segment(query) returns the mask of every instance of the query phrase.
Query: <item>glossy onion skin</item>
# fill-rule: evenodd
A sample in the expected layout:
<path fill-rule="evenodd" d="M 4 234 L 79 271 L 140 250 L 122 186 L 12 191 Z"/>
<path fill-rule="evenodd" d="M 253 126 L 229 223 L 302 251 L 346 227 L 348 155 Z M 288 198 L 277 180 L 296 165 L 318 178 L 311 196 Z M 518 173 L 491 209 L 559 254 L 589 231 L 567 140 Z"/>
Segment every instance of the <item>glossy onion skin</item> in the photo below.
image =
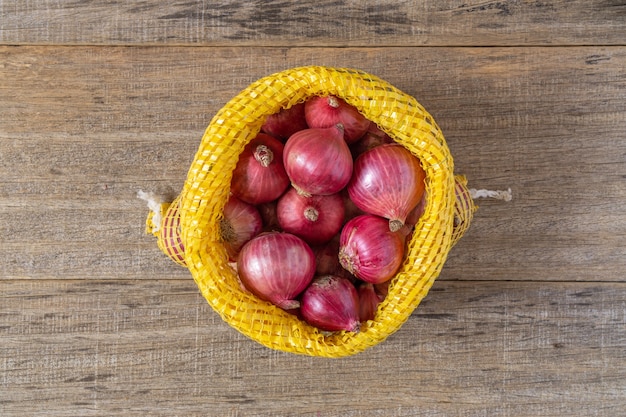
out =
<path fill-rule="evenodd" d="M 316 267 L 315 256 L 311 248 L 301 239 L 291 234 L 283 232 L 267 232 L 257 236 L 244 245 L 239 254 L 237 265 L 238 274 L 245 288 L 262 299 L 271 302 L 281 308 L 288 310 L 300 307 L 296 299 L 307 287 L 313 279 Z"/>
<path fill-rule="evenodd" d="M 319 245 L 330 241 L 340 230 L 343 223 L 345 210 L 343 200 L 340 194 L 303 196 L 297 193 L 294 188 L 290 188 L 278 201 L 277 208 L 277 218 L 282 229 L 301 238 L 311 245 Z M 313 210 L 317 215 L 315 219 L 309 219 L 305 213 L 306 209 Z"/>
<path fill-rule="evenodd" d="M 340 242 L 339 259 L 342 266 L 358 278 L 366 282 L 377 284 L 391 279 L 400 267 L 404 256 L 404 240 L 400 232 L 390 232 L 386 219 L 375 215 L 365 214 L 354 218 L 347 222 L 341 231 Z"/>
<path fill-rule="evenodd" d="M 356 142 L 367 132 L 371 122 L 354 107 L 345 102 L 344 100 L 334 96 L 310 97 L 305 104 L 305 116 L 308 126 L 312 128 L 324 128 L 334 126 L 340 122 L 344 127 L 344 140 L 349 144 Z M 338 107 L 333 107 L 332 103 Z"/>
<path fill-rule="evenodd" d="M 257 205 L 273 201 L 283 194 L 289 185 L 289 179 L 285 171 L 282 158 L 284 146 L 279 140 L 267 134 L 259 133 L 256 138 L 247 144 L 243 151 L 233 172 L 231 187 L 232 193 L 242 200 L 250 204 Z M 265 145 L 273 154 L 271 163 L 264 168 L 254 155 L 259 145 Z"/>
<path fill-rule="evenodd" d="M 373 214 L 389 219 L 391 228 L 392 222 L 399 222 L 400 228 L 404 223 L 409 213 L 419 202 L 424 192 L 425 186 L 425 173 L 418 159 L 400 144 L 393 143 L 380 145 L 365 152 L 358 157 L 355 162 L 353 175 L 347 187 L 349 197 L 357 207 L 367 213 Z"/>
<path fill-rule="evenodd" d="M 353 164 L 352 156 L 348 147 L 343 138 L 342 127 L 334 126 L 327 128 L 310 128 L 297 132 L 288 139 L 284 147 L 283 156 L 286 172 L 293 186 L 301 193 L 311 195 L 324 195 L 335 194 L 345 187 L 350 180 L 352 174 Z"/>
<path fill-rule="evenodd" d="M 305 291 L 302 296 L 301 314 L 306 322 L 322 330 L 331 331 L 339 331 L 344 330 L 354 332 L 358 332 L 360 328 L 358 292 L 355 287 L 348 279 L 333 275 L 326 275 L 315 278 L 311 284 Z"/>

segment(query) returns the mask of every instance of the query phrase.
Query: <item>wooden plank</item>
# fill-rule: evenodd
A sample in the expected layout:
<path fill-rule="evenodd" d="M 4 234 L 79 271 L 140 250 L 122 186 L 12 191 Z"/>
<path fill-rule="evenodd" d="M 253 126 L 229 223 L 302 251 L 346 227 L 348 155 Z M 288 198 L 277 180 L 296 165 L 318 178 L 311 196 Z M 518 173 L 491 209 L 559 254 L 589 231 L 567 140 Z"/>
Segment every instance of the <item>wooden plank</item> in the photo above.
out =
<path fill-rule="evenodd" d="M 439 282 L 402 328 L 383 343 L 353 357 L 333 360 L 300 356 L 270 350 L 241 335 L 220 320 L 199 295 L 191 279 L 142 281 L 82 280 L 0 281 L 0 406 L 4 416 L 205 415 L 234 416 L 245 415 L 402 416 L 425 415 L 504 416 L 571 415 L 621 416 L 626 398 L 626 288 L 623 283 L 589 283 Z"/>
<path fill-rule="evenodd" d="M 0 141 L 1 177 L 0 192 L 1 276 L 8 278 L 152 278 L 157 275 L 183 279 L 189 275 L 160 254 L 152 237 L 143 235 L 147 207 L 135 197 L 139 188 L 172 197 L 179 193 L 203 132 L 215 112 L 250 82 L 276 71 L 314 62 L 323 65 L 358 67 L 384 78 L 421 101 L 441 125 L 454 156 L 457 172 L 467 174 L 473 188 L 513 189 L 513 202 L 479 201 L 480 208 L 468 235 L 453 249 L 441 279 L 623 281 L 626 268 L 626 186 L 626 143 L 622 134 L 626 129 L 626 48 L 614 47 L 540 48 L 234 48 L 1 47 L 0 52 Z"/>
<path fill-rule="evenodd" d="M 104 0 L 65 2 L 37 1 L 0 3 L 0 44 L 96 44 L 100 45 L 181 44 L 223 46 L 231 45 L 250 46 L 429 46 L 553 45 L 623 45 L 626 20 L 626 6 L 619 0 L 529 1 L 434 1 L 353 1 L 338 2 L 333 0 L 289 2 L 272 1 L 260 2 L 216 1 L 158 2 L 112 2 Z"/>

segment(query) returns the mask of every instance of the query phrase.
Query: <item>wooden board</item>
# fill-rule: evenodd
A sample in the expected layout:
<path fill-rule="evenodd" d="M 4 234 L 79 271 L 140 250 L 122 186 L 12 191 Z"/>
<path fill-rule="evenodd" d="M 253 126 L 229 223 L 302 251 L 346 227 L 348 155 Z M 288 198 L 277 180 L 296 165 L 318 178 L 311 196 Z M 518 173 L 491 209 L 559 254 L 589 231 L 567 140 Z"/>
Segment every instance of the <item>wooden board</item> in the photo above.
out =
<path fill-rule="evenodd" d="M 333 360 L 307 357 L 271 351 L 247 339 L 221 321 L 198 294 L 192 282 L 179 280 L 126 281 L 94 280 L 51 281 L 0 281 L 2 312 L 0 316 L 0 405 L 4 415 L 57 416 L 88 415 L 155 415 L 272 416 L 281 415 L 392 416 L 509 415 L 513 416 L 580 415 L 623 416 L 626 399 L 626 337 L 624 283 L 586 283 L 438 282 L 418 310 L 400 330 L 383 343 L 354 357 Z"/>
<path fill-rule="evenodd" d="M 26 44 L 141 45 L 150 44 L 228 46 L 418 46 L 566 45 L 622 45 L 624 41 L 624 24 L 626 20 L 626 5 L 621 0 L 501 1 L 480 0 L 408 1 L 393 2 L 352 0 L 339 2 L 333 0 L 286 2 L 272 0 L 260 2 L 230 1 L 140 2 L 113 2 L 105 0 L 60 2 L 36 1 L 4 3 L 0 6 L 0 44 Z"/>
<path fill-rule="evenodd" d="M 142 48 L 37 47 L 0 47 L 2 68 L 0 107 L 5 109 L 0 126 L 2 146 L 0 232 L 4 237 L 0 269 L 6 278 L 81 278 L 87 274 L 102 278 L 150 278 L 160 272 L 169 277 L 184 278 L 189 275 L 160 254 L 152 237 L 143 235 L 147 206 L 135 196 L 139 189 L 158 192 L 172 199 L 180 190 L 204 129 L 216 111 L 250 82 L 281 69 L 314 62 L 327 65 L 359 67 L 384 78 L 421 101 L 441 125 L 455 159 L 456 171 L 467 175 L 473 188 L 513 189 L 513 202 L 482 201 L 468 236 L 455 247 L 441 279 L 599 281 L 622 281 L 626 265 L 626 145 L 624 141 L 626 102 L 626 51 L 617 47 L 570 47 L 555 57 L 553 48 L 355 48 L 349 53 L 335 48 L 235 48 L 217 49 L 161 47 Z M 407 63 L 416 63 L 412 71 L 406 71 Z"/>

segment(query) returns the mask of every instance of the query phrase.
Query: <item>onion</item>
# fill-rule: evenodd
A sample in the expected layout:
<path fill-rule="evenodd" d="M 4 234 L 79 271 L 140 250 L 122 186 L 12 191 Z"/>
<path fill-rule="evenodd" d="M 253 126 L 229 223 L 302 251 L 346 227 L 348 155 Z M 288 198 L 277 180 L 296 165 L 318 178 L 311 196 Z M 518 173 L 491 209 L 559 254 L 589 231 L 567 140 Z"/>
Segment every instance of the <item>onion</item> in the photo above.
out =
<path fill-rule="evenodd" d="M 390 285 L 392 280 L 388 280 L 377 284 L 374 284 L 374 288 L 381 301 L 385 299 L 387 297 L 389 290 Z"/>
<path fill-rule="evenodd" d="M 261 128 L 261 131 L 271 135 L 283 141 L 284 141 L 294 133 L 300 130 L 308 128 L 304 113 L 304 103 L 299 103 L 287 109 L 283 109 L 276 113 L 268 116 Z"/>
<path fill-rule="evenodd" d="M 353 162 L 351 153 L 343 138 L 343 129 L 340 125 L 324 128 L 311 128 L 299 131 L 289 138 L 284 147 L 283 158 L 286 172 L 293 186 L 302 194 L 307 196 L 314 195 L 324 195 L 335 194 L 345 187 L 350 180 L 352 174 Z"/>
<path fill-rule="evenodd" d="M 289 180 L 284 169 L 283 160 L 283 145 L 278 139 L 263 133 L 259 133 L 256 138 L 246 145 L 233 172 L 233 177 L 231 185 L 231 190 L 233 194 L 245 202 L 255 205 L 272 201 L 278 198 L 285 191 L 289 184 Z"/>
<path fill-rule="evenodd" d="M 387 218 L 389 222 L 389 228 L 392 232 L 402 228 L 408 214 L 419 202 L 424 192 L 425 173 L 421 166 L 420 161 L 401 145 L 396 143 L 377 146 L 359 156 L 355 161 L 353 177 L 347 187 L 350 198 L 354 204 L 365 212 Z"/>
<path fill-rule="evenodd" d="M 254 206 L 244 202 L 233 195 L 231 195 L 224 208 L 224 216 L 219 223 L 221 236 L 230 259 L 232 261 L 236 260 L 241 247 L 252 238 L 261 232 L 263 225 L 261 216 L 258 209 Z"/>
<path fill-rule="evenodd" d="M 335 236 L 340 230 L 344 220 L 344 207 L 343 200 L 340 194 L 303 196 L 298 193 L 295 188 L 291 188 L 278 200 L 277 209 L 277 216 L 279 224 L 284 231 L 291 233 L 301 238 L 311 245 L 318 245 L 327 242 Z"/>
<path fill-rule="evenodd" d="M 381 300 L 375 290 L 373 284 L 369 283 L 362 283 L 358 288 L 357 292 L 359 297 L 359 315 L 361 322 L 375 319 L 374 318 Z"/>
<path fill-rule="evenodd" d="M 344 137 L 347 144 L 353 143 L 362 137 L 369 127 L 370 121 L 355 108 L 336 96 L 330 95 L 331 96 L 315 97 L 309 98 L 305 103 L 305 116 L 308 126 L 312 128 L 325 128 L 334 126 L 339 123 L 343 125 L 345 130 Z"/>
<path fill-rule="evenodd" d="M 306 322 L 322 330 L 331 331 L 339 331 L 344 330 L 352 332 L 358 332 L 360 328 L 359 311 L 359 303 L 357 291 L 353 284 L 348 279 L 332 275 L 324 275 L 314 279 L 302 296 L 301 314 Z"/>
<path fill-rule="evenodd" d="M 365 214 L 354 218 L 345 224 L 340 235 L 340 241 L 339 260 L 342 266 L 361 280 L 375 284 L 388 280 L 396 273 L 402 262 L 404 255 L 404 239 L 399 232 L 390 232 L 386 219 L 370 214 Z"/>
<path fill-rule="evenodd" d="M 160 231 L 163 247 L 163 248 L 170 258 L 180 265 L 185 265 L 185 248 L 181 236 L 180 213 L 180 202 L 169 206 L 162 220 L 162 227 Z"/>
<path fill-rule="evenodd" d="M 299 307 L 300 303 L 296 298 L 309 284 L 315 275 L 315 257 L 310 247 L 301 239 L 291 234 L 283 232 L 267 232 L 257 236 L 244 245 L 239 254 L 237 266 L 239 276 L 244 286 L 255 295 L 264 300 L 269 301 L 281 308 L 291 310 Z"/>
<path fill-rule="evenodd" d="M 370 122 L 370 126 L 366 132 L 359 140 L 352 144 L 351 149 L 352 153 L 355 158 L 364 152 L 373 148 L 380 145 L 387 143 L 394 143 L 393 139 L 386 133 L 379 128 L 374 122 Z"/>

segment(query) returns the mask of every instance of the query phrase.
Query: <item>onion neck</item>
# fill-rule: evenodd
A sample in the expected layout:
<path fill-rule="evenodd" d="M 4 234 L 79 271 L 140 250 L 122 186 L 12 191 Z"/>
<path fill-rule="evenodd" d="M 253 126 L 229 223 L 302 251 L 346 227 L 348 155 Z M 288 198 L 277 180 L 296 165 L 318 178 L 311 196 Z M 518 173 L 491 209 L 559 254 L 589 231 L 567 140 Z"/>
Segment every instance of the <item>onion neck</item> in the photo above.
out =
<path fill-rule="evenodd" d="M 221 219 L 219 222 L 220 234 L 222 238 L 225 242 L 233 242 L 236 236 L 235 231 L 232 225 L 229 221 L 225 219 Z"/>
<path fill-rule="evenodd" d="M 256 161 L 258 161 L 261 166 L 266 167 L 270 165 L 273 160 L 273 152 L 265 145 L 261 144 L 256 147 L 254 154 Z"/>
<path fill-rule="evenodd" d="M 404 223 L 400 220 L 396 219 L 394 220 L 390 220 L 389 223 L 389 228 L 391 232 L 396 232 L 400 230 L 404 225 Z"/>
<path fill-rule="evenodd" d="M 334 96 L 329 96 L 327 101 L 329 106 L 333 108 L 338 108 L 340 103 L 339 104 L 339 100 Z"/>
<path fill-rule="evenodd" d="M 351 274 L 354 274 L 355 270 L 353 261 L 352 260 L 350 255 L 342 248 L 339 252 L 338 256 L 340 265 Z"/>

